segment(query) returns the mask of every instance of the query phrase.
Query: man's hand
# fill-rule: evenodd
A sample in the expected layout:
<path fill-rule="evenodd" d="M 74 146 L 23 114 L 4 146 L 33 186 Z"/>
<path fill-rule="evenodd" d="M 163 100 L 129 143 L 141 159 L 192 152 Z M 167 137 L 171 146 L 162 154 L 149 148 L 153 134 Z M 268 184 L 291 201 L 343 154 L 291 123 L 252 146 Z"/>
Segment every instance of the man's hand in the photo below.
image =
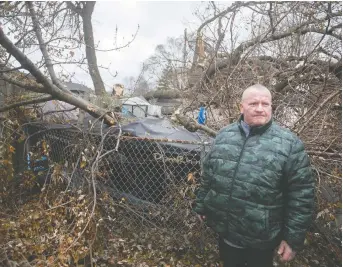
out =
<path fill-rule="evenodd" d="M 282 240 L 279 247 L 278 252 L 280 259 L 282 262 L 286 262 L 290 261 L 295 257 L 296 253 L 292 249 L 287 243 L 286 241 Z"/>
<path fill-rule="evenodd" d="M 205 222 L 204 221 L 206 218 L 206 216 L 202 215 L 197 215 L 197 216 L 201 222 Z"/>

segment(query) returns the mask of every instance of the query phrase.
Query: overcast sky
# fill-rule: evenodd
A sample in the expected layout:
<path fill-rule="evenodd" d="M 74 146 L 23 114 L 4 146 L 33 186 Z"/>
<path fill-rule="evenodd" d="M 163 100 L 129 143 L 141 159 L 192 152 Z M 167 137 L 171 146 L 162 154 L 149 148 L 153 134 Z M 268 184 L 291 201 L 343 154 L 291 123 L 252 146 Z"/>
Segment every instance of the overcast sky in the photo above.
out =
<path fill-rule="evenodd" d="M 116 26 L 118 27 L 118 36 L 117 41 L 119 46 L 125 43 L 129 40 L 135 32 L 139 24 L 140 28 L 136 38 L 130 46 L 119 51 L 103 52 L 97 52 L 98 65 L 109 66 L 112 73 L 118 72 L 117 78 L 113 78 L 109 72 L 105 70 L 101 70 L 102 76 L 108 91 L 115 83 L 123 83 L 125 77 L 132 76 L 137 76 L 140 72 L 143 61 L 153 54 L 157 45 L 165 43 L 168 37 L 176 37 L 182 35 L 186 27 L 195 29 L 198 24 L 196 17 L 192 13 L 201 2 L 168 1 L 150 2 L 119 1 L 115 2 L 98 1 L 96 4 L 92 20 L 95 39 L 96 42 L 100 41 L 99 48 L 104 49 L 109 49 L 114 47 L 115 32 Z M 89 75 L 75 68 L 76 74 L 73 81 L 84 83 L 93 88 Z"/>

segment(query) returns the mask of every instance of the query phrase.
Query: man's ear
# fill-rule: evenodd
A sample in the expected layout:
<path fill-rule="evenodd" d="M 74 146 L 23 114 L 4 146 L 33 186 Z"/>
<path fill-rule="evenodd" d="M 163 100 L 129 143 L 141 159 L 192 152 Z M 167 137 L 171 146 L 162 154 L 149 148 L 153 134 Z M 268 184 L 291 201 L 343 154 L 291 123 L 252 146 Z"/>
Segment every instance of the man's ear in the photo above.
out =
<path fill-rule="evenodd" d="M 244 112 L 243 113 L 243 108 L 242 101 L 239 106 L 240 110 L 240 113 L 243 114 Z"/>

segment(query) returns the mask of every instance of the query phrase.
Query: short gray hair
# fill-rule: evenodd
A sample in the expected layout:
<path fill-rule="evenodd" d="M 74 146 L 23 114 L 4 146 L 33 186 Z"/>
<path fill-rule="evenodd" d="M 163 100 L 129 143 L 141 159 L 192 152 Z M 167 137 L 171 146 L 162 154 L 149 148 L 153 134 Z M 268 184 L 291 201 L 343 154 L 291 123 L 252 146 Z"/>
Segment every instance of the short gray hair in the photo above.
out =
<path fill-rule="evenodd" d="M 242 93 L 241 101 L 243 101 L 246 97 L 247 93 L 254 90 L 259 91 L 267 91 L 270 95 L 272 98 L 270 90 L 266 87 L 260 84 L 255 84 L 251 86 L 244 90 L 243 95 Z"/>

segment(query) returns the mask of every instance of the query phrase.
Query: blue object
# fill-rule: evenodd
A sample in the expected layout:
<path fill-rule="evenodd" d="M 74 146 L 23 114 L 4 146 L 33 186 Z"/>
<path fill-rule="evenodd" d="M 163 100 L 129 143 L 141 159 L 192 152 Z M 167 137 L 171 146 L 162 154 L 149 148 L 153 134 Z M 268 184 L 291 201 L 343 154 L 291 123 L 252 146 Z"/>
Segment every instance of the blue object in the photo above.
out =
<path fill-rule="evenodd" d="M 200 107 L 200 109 L 198 117 L 198 123 L 204 125 L 205 125 L 206 119 L 206 111 L 205 107 Z"/>
<path fill-rule="evenodd" d="M 129 115 L 129 111 L 124 107 L 122 107 L 122 113 L 125 115 Z"/>
<path fill-rule="evenodd" d="M 32 170 L 35 172 L 48 170 L 48 157 L 44 155 L 39 159 L 35 160 L 36 161 L 31 162 L 31 158 L 30 153 L 27 153 L 27 156 L 28 170 L 34 169 Z M 32 165 L 32 169 L 31 167 Z"/>
<path fill-rule="evenodd" d="M 47 156 L 43 156 L 39 159 L 35 160 L 33 171 L 35 172 L 48 170 L 47 165 L 48 167 L 48 160 Z"/>
<path fill-rule="evenodd" d="M 30 168 L 31 161 L 29 160 L 31 160 L 30 155 L 30 153 L 27 153 L 27 160 L 28 166 L 28 170 L 31 170 L 31 166 Z"/>

